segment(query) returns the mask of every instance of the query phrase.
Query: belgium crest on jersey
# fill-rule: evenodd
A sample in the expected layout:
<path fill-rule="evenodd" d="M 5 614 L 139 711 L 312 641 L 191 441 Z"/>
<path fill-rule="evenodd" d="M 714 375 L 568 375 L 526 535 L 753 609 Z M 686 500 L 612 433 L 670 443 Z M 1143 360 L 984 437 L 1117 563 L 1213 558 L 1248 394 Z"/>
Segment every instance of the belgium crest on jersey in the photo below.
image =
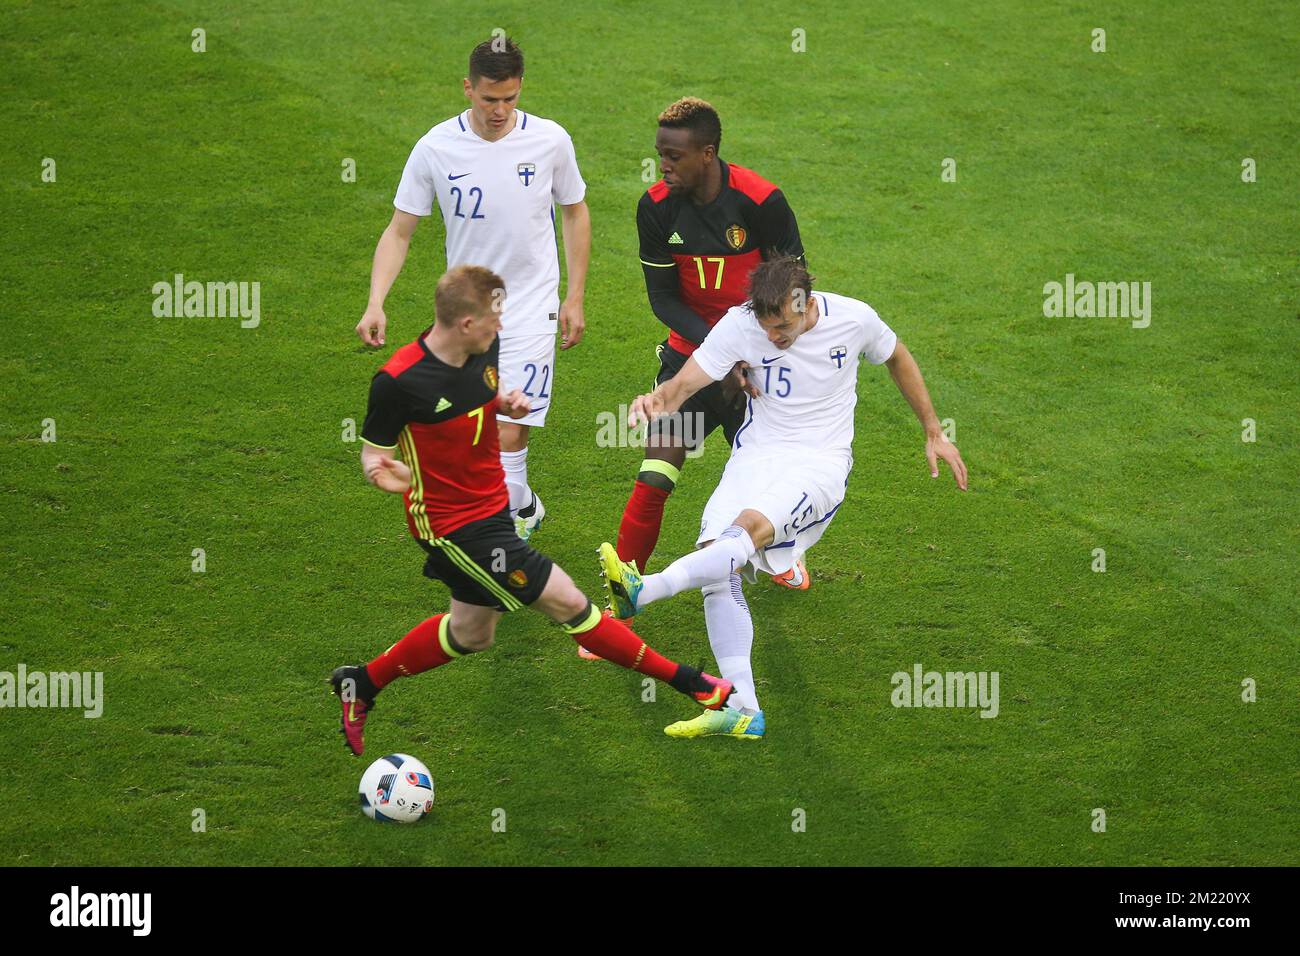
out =
<path fill-rule="evenodd" d="M 531 181 L 536 175 L 536 167 L 534 163 L 519 163 L 517 166 L 517 173 L 524 186 L 530 185 Z"/>
<path fill-rule="evenodd" d="M 498 387 L 498 375 L 496 367 L 492 365 L 487 365 L 484 370 L 483 375 L 484 382 L 490 390 L 496 391 Z"/>
<path fill-rule="evenodd" d="M 739 250 L 744 246 L 747 235 L 746 229 L 737 224 L 732 224 L 726 231 L 725 235 L 728 242 L 734 249 Z"/>

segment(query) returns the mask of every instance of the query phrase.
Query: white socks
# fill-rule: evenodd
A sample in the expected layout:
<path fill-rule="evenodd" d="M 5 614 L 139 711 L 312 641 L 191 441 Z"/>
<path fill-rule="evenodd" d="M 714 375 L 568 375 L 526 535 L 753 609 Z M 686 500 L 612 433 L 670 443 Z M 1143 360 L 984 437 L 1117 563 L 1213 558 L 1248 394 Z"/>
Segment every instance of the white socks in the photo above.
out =
<path fill-rule="evenodd" d="M 654 601 L 669 597 L 689 588 L 700 588 L 704 596 L 704 608 L 709 640 L 722 677 L 732 682 L 735 690 L 727 706 L 754 711 L 759 710 L 750 656 L 754 637 L 752 618 L 742 591 L 741 571 L 749 562 L 756 550 L 748 533 L 738 525 L 732 525 L 719 534 L 717 539 L 706 547 L 677 559 L 661 572 L 643 577 L 643 586 L 637 599 L 638 609 Z"/>
<path fill-rule="evenodd" d="M 505 475 L 505 480 L 509 496 L 509 504 L 513 518 L 520 509 L 527 507 L 532 500 L 533 494 L 528 485 L 527 476 L 527 460 L 528 448 L 526 447 L 518 451 L 501 451 L 500 456 Z"/>
<path fill-rule="evenodd" d="M 643 587 L 637 600 L 638 608 L 689 589 L 727 581 L 731 575 L 744 568 L 756 550 L 747 532 L 736 524 L 723 531 L 716 540 L 706 547 L 677 559 L 661 572 L 643 577 Z"/>
<path fill-rule="evenodd" d="M 727 705 L 734 709 L 759 710 L 752 668 L 751 655 L 754 634 L 752 620 L 742 589 L 742 579 L 738 573 L 732 573 L 728 581 L 715 582 L 703 588 L 705 614 L 709 640 L 720 670 L 720 675 L 734 684 L 734 692 Z"/>

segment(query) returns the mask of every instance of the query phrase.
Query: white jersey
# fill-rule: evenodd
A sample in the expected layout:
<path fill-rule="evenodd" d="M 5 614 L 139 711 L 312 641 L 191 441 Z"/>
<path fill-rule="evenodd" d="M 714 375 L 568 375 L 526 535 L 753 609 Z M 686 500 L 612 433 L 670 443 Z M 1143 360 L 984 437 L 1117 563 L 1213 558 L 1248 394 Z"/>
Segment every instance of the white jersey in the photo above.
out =
<path fill-rule="evenodd" d="M 502 276 L 507 287 L 501 337 L 554 333 L 557 327 L 559 270 L 553 203 L 569 205 L 582 201 L 586 193 L 571 139 L 561 125 L 516 109 L 515 128 L 495 142 L 485 141 L 473 132 L 467 111 L 437 125 L 419 140 L 408 159 L 393 203 L 397 209 L 421 217 L 430 215 L 435 197 L 446 225 L 446 266 L 482 265 Z"/>
<path fill-rule="evenodd" d="M 813 292 L 821 315 L 812 329 L 800 335 L 789 349 L 782 350 L 773 345 L 747 305 L 733 307 L 724 314 L 692 356 L 705 372 L 715 380 L 722 379 L 738 360 L 751 365 L 749 375 L 762 391 L 758 398 L 749 400 L 744 422 L 736 435 L 732 453 L 738 455 L 784 453 L 833 458 L 850 467 L 857 377 L 860 356 L 878 365 L 892 357 L 898 338 L 867 303 L 833 293 Z"/>

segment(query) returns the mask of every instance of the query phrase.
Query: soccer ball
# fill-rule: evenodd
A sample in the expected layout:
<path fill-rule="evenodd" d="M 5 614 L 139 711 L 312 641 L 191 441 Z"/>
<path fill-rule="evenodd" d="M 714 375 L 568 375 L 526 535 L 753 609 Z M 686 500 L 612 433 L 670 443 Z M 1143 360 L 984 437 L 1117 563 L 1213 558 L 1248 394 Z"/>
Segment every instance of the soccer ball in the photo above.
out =
<path fill-rule="evenodd" d="M 420 819 L 432 809 L 434 798 L 434 786 L 429 770 L 421 761 L 408 755 L 399 753 L 385 756 L 372 763 L 362 776 L 359 788 L 360 809 L 369 818 L 377 821 L 411 823 Z"/>

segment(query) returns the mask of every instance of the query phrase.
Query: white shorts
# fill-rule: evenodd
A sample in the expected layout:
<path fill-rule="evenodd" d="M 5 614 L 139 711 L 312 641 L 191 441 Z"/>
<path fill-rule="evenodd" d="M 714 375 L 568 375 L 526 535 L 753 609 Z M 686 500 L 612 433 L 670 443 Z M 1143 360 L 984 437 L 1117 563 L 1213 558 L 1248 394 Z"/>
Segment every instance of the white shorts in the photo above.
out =
<path fill-rule="evenodd" d="M 501 391 L 508 392 L 516 388 L 521 389 L 531 400 L 532 410 L 524 418 L 516 420 L 498 414 L 498 421 L 543 427 L 553 391 L 555 364 L 555 333 L 548 334 L 505 337 L 500 338 L 498 370 Z"/>
<path fill-rule="evenodd" d="M 774 530 L 774 542 L 753 555 L 747 575 L 752 581 L 755 572 L 780 575 L 790 570 L 797 559 L 821 537 L 843 500 L 851 462 L 807 456 L 793 461 L 791 454 L 771 455 L 738 453 L 729 459 L 717 487 L 705 507 L 697 545 L 716 539 L 745 510 L 756 510 L 770 521 Z"/>

